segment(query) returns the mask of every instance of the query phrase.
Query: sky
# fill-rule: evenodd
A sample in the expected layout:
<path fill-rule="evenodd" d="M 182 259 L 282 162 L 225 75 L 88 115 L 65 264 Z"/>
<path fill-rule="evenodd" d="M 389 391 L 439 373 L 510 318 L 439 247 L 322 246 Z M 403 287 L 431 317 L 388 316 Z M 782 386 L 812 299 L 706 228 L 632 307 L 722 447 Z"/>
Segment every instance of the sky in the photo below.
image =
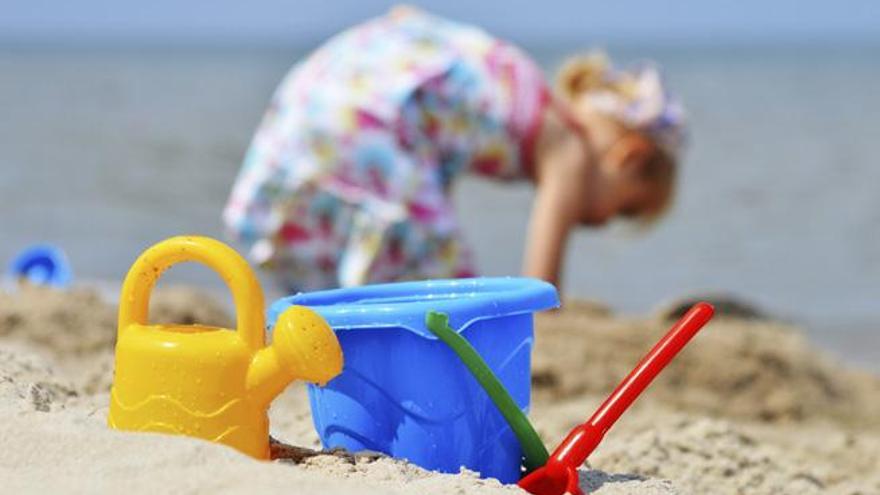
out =
<path fill-rule="evenodd" d="M 803 42 L 880 40 L 880 1 L 876 0 L 738 0 L 628 0 L 608 1 L 583 0 L 495 1 L 434 0 L 409 2 L 441 14 L 478 24 L 499 35 L 531 42 L 601 38 L 612 41 L 704 42 L 755 41 L 780 41 Z M 322 38 L 362 19 L 385 11 L 393 2 L 370 0 L 170 0 L 134 1 L 130 0 L 3 0 L 0 10 L 0 39 L 52 41 L 111 40 L 224 42 L 310 42 Z"/>

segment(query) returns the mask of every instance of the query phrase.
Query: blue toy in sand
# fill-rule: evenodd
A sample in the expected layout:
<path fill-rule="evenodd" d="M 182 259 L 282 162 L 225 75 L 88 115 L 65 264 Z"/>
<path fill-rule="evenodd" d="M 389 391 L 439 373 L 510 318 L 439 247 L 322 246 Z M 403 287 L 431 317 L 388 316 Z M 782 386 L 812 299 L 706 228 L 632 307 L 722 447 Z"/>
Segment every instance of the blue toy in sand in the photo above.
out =
<path fill-rule="evenodd" d="M 518 440 L 484 389 L 477 382 L 454 352 L 425 328 L 426 313 L 433 310 L 449 314 L 449 325 L 465 337 L 495 372 L 520 408 L 528 410 L 530 395 L 530 365 L 533 340 L 533 313 L 560 305 L 554 286 L 529 278 L 476 278 L 374 285 L 301 294 L 279 300 L 270 307 L 268 319 L 270 328 L 281 312 L 292 304 L 308 306 L 323 316 L 336 333 L 344 354 L 344 371 L 323 388 L 310 386 L 309 392 L 314 424 L 325 448 L 342 447 L 350 451 L 372 450 L 408 460 L 427 469 L 457 473 L 462 466 L 506 483 L 516 483 L 521 477 L 522 452 Z"/>
<path fill-rule="evenodd" d="M 48 286 L 59 288 L 67 287 L 71 283 L 72 273 L 67 257 L 61 249 L 48 244 L 41 244 L 28 247 L 19 253 L 9 264 L 7 273 L 10 278 L 18 280 L 23 280 L 33 285 Z"/>

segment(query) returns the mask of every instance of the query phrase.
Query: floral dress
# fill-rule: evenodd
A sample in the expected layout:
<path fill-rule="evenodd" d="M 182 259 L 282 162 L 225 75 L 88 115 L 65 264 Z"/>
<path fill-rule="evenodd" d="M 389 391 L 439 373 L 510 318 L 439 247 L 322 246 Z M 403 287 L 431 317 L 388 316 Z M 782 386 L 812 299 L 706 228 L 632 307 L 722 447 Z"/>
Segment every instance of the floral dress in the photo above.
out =
<path fill-rule="evenodd" d="M 222 217 L 232 235 L 247 246 L 250 259 L 273 272 L 285 290 L 296 291 L 407 279 L 469 276 L 475 273 L 471 254 L 463 240 L 448 190 L 456 177 L 464 171 L 505 180 L 527 178 L 531 172 L 531 149 L 550 95 L 540 68 L 517 48 L 478 29 L 417 11 L 390 13 L 340 33 L 292 69 L 280 85 L 248 151 Z"/>

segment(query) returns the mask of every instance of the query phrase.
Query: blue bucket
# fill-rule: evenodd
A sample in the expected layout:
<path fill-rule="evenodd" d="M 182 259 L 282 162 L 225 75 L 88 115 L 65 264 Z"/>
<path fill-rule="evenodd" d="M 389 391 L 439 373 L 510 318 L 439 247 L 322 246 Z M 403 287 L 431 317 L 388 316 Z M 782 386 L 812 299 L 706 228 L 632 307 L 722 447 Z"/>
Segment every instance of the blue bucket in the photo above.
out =
<path fill-rule="evenodd" d="M 451 349 L 441 342 L 425 326 L 426 312 L 433 310 L 448 313 L 450 326 L 460 332 L 479 352 L 524 411 L 529 408 L 531 350 L 533 342 L 533 313 L 560 305 L 555 287 L 539 280 L 524 278 L 475 278 L 376 285 L 301 294 L 279 300 L 269 308 L 269 326 L 290 304 L 309 306 L 323 316 L 336 333 L 344 354 L 344 371 L 324 388 L 310 386 L 309 393 L 314 424 L 325 448 L 342 447 L 350 451 L 372 450 L 405 459 L 427 469 L 457 474 L 462 466 L 506 483 L 519 481 L 522 452 L 516 437 L 492 401 Z"/>

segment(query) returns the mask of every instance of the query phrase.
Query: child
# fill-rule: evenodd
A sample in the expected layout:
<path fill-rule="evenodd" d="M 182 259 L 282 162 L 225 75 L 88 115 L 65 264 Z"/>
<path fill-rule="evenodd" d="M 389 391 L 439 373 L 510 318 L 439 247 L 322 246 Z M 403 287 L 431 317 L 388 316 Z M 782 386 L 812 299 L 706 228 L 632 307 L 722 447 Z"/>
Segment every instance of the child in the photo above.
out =
<path fill-rule="evenodd" d="M 666 95 L 656 70 L 647 67 L 635 72 L 613 72 L 604 58 L 596 56 L 570 61 L 561 71 L 554 96 L 537 65 L 518 49 L 479 30 L 406 7 L 395 8 L 390 13 L 338 34 L 290 71 L 278 89 L 254 139 L 224 212 L 224 220 L 234 236 L 246 244 L 252 261 L 272 271 L 286 291 L 298 291 L 406 279 L 473 276 L 472 256 L 463 242 L 449 192 L 457 175 L 467 172 L 504 180 L 523 179 L 535 183 L 536 195 L 527 239 L 524 274 L 558 283 L 567 235 L 577 225 L 598 226 L 617 216 L 645 219 L 656 218 L 670 203 L 683 131 L 681 108 Z"/>

